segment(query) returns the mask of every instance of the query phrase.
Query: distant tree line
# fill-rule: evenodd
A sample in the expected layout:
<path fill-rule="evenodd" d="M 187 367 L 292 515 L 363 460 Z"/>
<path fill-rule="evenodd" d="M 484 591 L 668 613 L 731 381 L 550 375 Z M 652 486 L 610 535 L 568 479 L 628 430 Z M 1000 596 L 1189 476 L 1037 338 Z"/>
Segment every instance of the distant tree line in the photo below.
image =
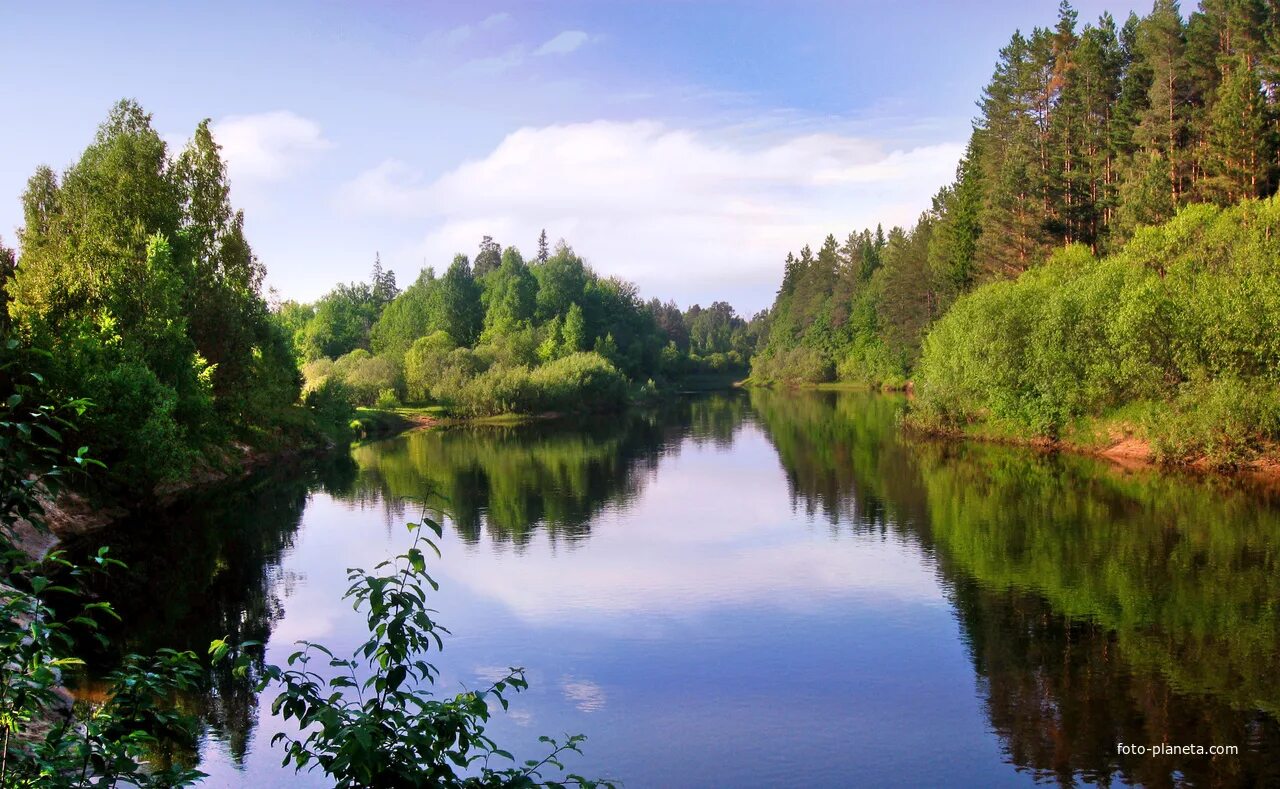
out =
<path fill-rule="evenodd" d="M 376 257 L 369 281 L 339 285 L 314 304 L 282 303 L 276 316 L 303 364 L 307 391 L 344 398 L 354 404 L 392 406 L 404 403 L 438 403 L 460 414 L 480 415 L 557 410 L 572 407 L 616 408 L 625 400 L 630 385 L 648 386 L 695 372 L 746 373 L 762 321 L 746 322 L 725 301 L 681 311 L 673 302 L 642 301 L 632 283 L 598 274 L 562 240 L 551 249 L 543 230 L 535 257 L 527 262 L 515 246 L 504 247 L 485 235 L 473 260 L 459 253 L 441 275 L 428 266 L 404 291 Z"/>

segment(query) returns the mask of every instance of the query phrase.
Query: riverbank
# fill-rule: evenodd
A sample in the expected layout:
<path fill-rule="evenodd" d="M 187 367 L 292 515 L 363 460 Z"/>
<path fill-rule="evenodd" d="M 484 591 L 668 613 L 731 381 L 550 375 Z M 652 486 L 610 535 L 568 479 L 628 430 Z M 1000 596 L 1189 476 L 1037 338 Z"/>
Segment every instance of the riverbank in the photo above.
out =
<path fill-rule="evenodd" d="M 446 405 L 433 404 L 429 405 L 405 405 L 388 408 L 358 407 L 350 425 L 358 440 L 364 440 L 392 437 L 406 430 L 463 425 L 511 425 L 529 422 L 559 419 L 580 410 L 586 413 L 598 413 L 587 408 L 570 411 L 548 411 L 533 413 L 504 413 L 480 416 L 461 416 L 451 413 Z M 627 395 L 627 401 L 617 412 L 645 406 L 664 399 L 676 398 L 684 395 L 733 390 L 747 385 L 747 381 L 740 378 L 740 374 L 728 373 L 690 374 L 657 388 L 647 385 L 632 386 Z"/>
<path fill-rule="evenodd" d="M 33 560 L 39 560 L 62 542 L 104 530 L 144 507 L 167 508 L 190 496 L 247 478 L 270 467 L 295 463 L 338 450 L 338 443 L 315 441 L 264 449 L 237 442 L 230 445 L 216 463 L 203 463 L 181 479 L 159 485 L 144 502 L 136 498 L 127 505 L 116 497 L 86 494 L 82 491 L 64 490 L 53 500 L 43 499 L 45 529 L 39 529 L 24 520 L 17 521 L 11 534 L 14 547 Z"/>
<path fill-rule="evenodd" d="M 837 381 L 812 382 L 790 381 L 754 381 L 749 377 L 734 384 L 736 386 L 803 391 L 828 391 L 902 393 L 910 395 L 915 388 L 911 380 L 891 382 Z"/>
<path fill-rule="evenodd" d="M 1240 479 L 1272 489 L 1280 490 L 1280 444 L 1265 442 L 1246 451 L 1239 447 L 1229 463 L 1206 453 L 1176 453 L 1151 438 L 1122 411 L 1105 417 L 1076 420 L 1057 438 L 1029 435 L 1021 427 L 998 421 L 978 421 L 960 428 L 943 428 L 914 419 L 909 412 L 900 423 L 906 432 L 934 439 L 1006 445 L 1047 453 L 1061 452 L 1096 458 L 1129 470 L 1141 469 Z"/>

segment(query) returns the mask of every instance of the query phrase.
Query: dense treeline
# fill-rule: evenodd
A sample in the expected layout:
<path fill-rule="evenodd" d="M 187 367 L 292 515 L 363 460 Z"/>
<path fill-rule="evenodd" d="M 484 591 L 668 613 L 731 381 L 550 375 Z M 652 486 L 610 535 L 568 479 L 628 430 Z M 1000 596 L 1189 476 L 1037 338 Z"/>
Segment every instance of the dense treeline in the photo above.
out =
<path fill-rule="evenodd" d="M 1131 16 L 1121 24 L 1107 14 L 1080 29 L 1075 12 L 1064 1 L 1056 26 L 1012 35 L 983 94 L 970 142 L 953 183 L 941 190 L 913 228 L 851 234 L 843 244 L 829 236 L 815 255 L 808 247 L 789 257 L 762 348 L 752 368 L 752 378 L 763 383 L 844 380 L 896 385 L 914 374 L 926 331 L 962 294 L 995 281 L 1014 278 L 1045 261 L 1054 249 L 1078 243 L 1095 256 L 1119 251 L 1141 227 L 1167 221 L 1192 202 L 1225 205 L 1274 193 L 1280 168 L 1280 10 L 1257 0 L 1207 0 L 1185 20 L 1174 2 L 1158 0 L 1147 17 Z"/>
<path fill-rule="evenodd" d="M 278 330 L 260 293 L 264 271 L 244 235 L 242 213 L 232 210 L 224 165 L 206 120 L 175 159 L 143 110 L 133 101 L 118 102 L 78 161 L 61 175 L 41 166 L 29 180 L 22 198 L 25 222 L 19 233 L 21 258 L 6 249 L 0 256 L 0 287 L 6 303 L 4 333 L 46 353 L 40 371 L 55 392 L 90 397 L 97 404 L 84 417 L 83 439 L 108 466 L 113 483 L 141 491 L 184 474 L 196 463 L 216 461 L 232 440 L 268 443 L 305 426 L 293 408 L 301 383 L 288 339 Z"/>
<path fill-rule="evenodd" d="M 469 415 L 616 408 L 626 401 L 632 384 L 651 390 L 655 383 L 696 372 L 745 373 L 760 325 L 742 320 L 724 301 L 682 312 L 674 303 L 642 302 L 633 284 L 597 274 L 563 240 L 551 250 L 543 231 L 535 258 L 527 262 L 516 247 L 503 248 L 486 235 L 473 261 L 459 253 L 441 276 L 428 267 L 403 292 L 377 259 L 369 282 L 340 285 L 313 305 L 285 303 L 278 316 L 304 364 L 307 391 L 359 405 L 395 406 L 404 402 L 441 404 L 458 414 Z"/>

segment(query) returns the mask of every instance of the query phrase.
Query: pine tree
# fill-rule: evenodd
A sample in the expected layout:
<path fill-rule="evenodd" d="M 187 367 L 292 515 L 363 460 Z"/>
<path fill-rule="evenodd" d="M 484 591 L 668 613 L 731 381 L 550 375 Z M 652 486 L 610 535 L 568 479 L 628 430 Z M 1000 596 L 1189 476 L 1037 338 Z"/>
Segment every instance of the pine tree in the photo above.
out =
<path fill-rule="evenodd" d="M 1227 204 L 1234 203 L 1244 198 L 1257 196 L 1260 184 L 1266 181 L 1265 169 L 1269 154 L 1266 136 L 1267 124 L 1266 109 L 1260 84 L 1245 55 L 1236 55 L 1224 61 L 1225 76 L 1219 86 L 1210 118 L 1210 157 L 1208 165 L 1208 194 Z"/>
<path fill-rule="evenodd" d="M 982 135 L 975 133 L 971 138 L 966 154 L 959 164 L 954 184 L 941 192 L 935 200 L 934 206 L 938 219 L 928 244 L 927 254 L 928 264 L 934 278 L 943 285 L 946 299 L 951 300 L 971 288 L 977 273 L 975 260 L 981 228 L 981 213 L 983 200 L 981 174 L 978 165 Z"/>
<path fill-rule="evenodd" d="M 1033 74 L 1036 70 L 1029 41 L 1016 32 L 1008 45 L 1002 49 L 993 78 L 985 90 L 981 105 L 983 113 L 977 127 L 983 135 L 982 158 L 982 177 L 985 185 L 982 224 L 978 255 L 986 274 L 996 276 L 1015 276 L 1037 260 L 1044 249 L 1045 194 L 1043 188 L 1039 132 L 1036 117 Z"/>
<path fill-rule="evenodd" d="M 1184 73 L 1184 28 L 1176 0 L 1156 0 L 1152 13 L 1141 22 L 1138 31 L 1138 52 L 1151 72 L 1147 111 L 1142 115 L 1135 132 L 1135 140 L 1143 153 L 1135 163 L 1133 177 L 1147 185 L 1154 184 L 1155 161 L 1160 162 L 1166 172 L 1165 181 L 1169 196 L 1158 205 L 1150 204 L 1142 208 L 1159 219 L 1167 218 L 1180 204 L 1184 188 L 1185 156 L 1182 146 L 1186 129 L 1187 99 L 1187 86 Z M 1140 190 L 1130 190 L 1132 195 L 1140 194 Z"/>
<path fill-rule="evenodd" d="M 537 262 L 541 264 L 545 264 L 549 258 L 550 254 L 549 249 L 548 240 L 545 228 L 541 230 L 538 241 L 538 245 Z"/>
<path fill-rule="evenodd" d="M 1089 209 L 1089 169 L 1083 154 L 1085 146 L 1085 98 L 1082 94 L 1084 77 L 1077 62 L 1079 39 L 1075 31 L 1077 15 L 1066 0 L 1061 0 L 1058 23 L 1050 39 L 1052 71 L 1046 92 L 1048 98 L 1046 168 L 1042 175 L 1045 181 L 1044 188 L 1052 206 L 1046 211 L 1047 227 L 1056 239 L 1070 243 L 1081 239 L 1087 232 Z"/>
<path fill-rule="evenodd" d="M 1072 214 L 1075 228 L 1074 239 L 1091 246 L 1096 253 L 1104 236 L 1115 206 L 1118 180 L 1116 154 L 1112 139 L 1115 107 L 1120 98 L 1123 60 L 1114 20 L 1105 13 L 1096 26 L 1086 26 L 1077 45 L 1074 58 L 1074 77 L 1071 88 L 1078 98 L 1080 115 L 1080 164 L 1071 183 L 1077 204 Z"/>
<path fill-rule="evenodd" d="M 394 271 L 384 269 L 380 260 L 380 253 L 375 252 L 375 260 L 370 277 L 370 284 L 371 294 L 379 309 L 391 303 L 400 292 Z"/>
<path fill-rule="evenodd" d="M 475 278 L 479 279 L 498 269 L 501 264 L 501 247 L 491 236 L 485 235 L 481 241 L 478 252 L 473 264 L 473 274 Z"/>

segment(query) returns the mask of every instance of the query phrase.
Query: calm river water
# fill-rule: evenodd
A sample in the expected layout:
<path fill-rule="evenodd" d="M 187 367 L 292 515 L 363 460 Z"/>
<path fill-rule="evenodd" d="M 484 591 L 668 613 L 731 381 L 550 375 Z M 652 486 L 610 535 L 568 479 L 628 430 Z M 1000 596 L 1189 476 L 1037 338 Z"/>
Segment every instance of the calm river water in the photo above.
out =
<path fill-rule="evenodd" d="M 362 638 L 362 621 L 340 598 L 348 566 L 370 567 L 406 546 L 413 499 L 429 495 L 447 524 L 434 604 L 452 635 L 438 659 L 443 690 L 482 686 L 507 665 L 526 666 L 531 685 L 488 730 L 519 758 L 540 754 L 538 734 L 586 733 L 585 755 L 568 763 L 578 773 L 622 779 L 629 786 L 1001 786 L 1096 783 L 1160 786 L 1280 785 L 1280 503 L 1257 491 L 1011 449 L 907 441 L 896 430 L 900 399 L 868 394 L 752 392 L 699 397 L 609 420 L 423 431 L 355 447 L 349 459 L 264 477 L 108 535 L 132 571 L 106 590 L 125 618 L 128 648 L 204 647 L 217 636 L 267 641 L 270 660 L 282 663 L 300 638 L 348 651 Z M 208 697 L 192 701 L 207 725 L 197 758 L 210 786 L 322 786 L 323 777 L 280 768 L 269 704 L 224 671 Z M 1117 744 L 1235 745 L 1237 756 L 1118 755 Z"/>

